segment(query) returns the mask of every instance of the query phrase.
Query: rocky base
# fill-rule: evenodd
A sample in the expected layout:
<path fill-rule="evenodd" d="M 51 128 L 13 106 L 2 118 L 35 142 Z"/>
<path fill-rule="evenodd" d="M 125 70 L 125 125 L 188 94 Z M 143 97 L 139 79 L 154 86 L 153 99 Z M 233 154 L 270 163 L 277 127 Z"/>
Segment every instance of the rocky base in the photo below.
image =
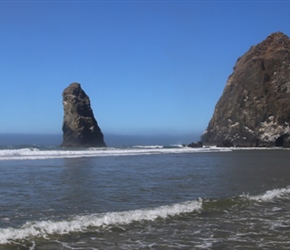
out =
<path fill-rule="evenodd" d="M 202 148 L 203 147 L 203 143 L 200 141 L 196 142 L 198 143 L 193 142 L 187 145 L 187 147 L 196 148 Z"/>

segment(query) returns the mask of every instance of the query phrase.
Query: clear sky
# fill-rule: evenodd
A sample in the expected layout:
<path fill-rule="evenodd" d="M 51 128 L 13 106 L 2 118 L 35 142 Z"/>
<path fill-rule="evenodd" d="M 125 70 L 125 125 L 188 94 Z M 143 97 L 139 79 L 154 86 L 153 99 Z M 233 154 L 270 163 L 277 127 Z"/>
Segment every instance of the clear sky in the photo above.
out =
<path fill-rule="evenodd" d="M 201 133 L 205 130 L 214 110 L 215 105 L 222 93 L 228 77 L 232 72 L 236 60 L 252 46 L 260 42 L 273 32 L 280 31 L 290 36 L 290 1 L 284 1 L 161 1 L 96 1 L 60 1 L 24 1 L 0 1 L 0 30 L 1 34 L 0 79 L 1 88 L 0 95 L 0 133 L 62 133 L 61 128 L 63 119 L 62 92 L 71 82 L 79 82 L 91 100 L 91 105 L 97 120 L 104 134 L 188 134 Z"/>

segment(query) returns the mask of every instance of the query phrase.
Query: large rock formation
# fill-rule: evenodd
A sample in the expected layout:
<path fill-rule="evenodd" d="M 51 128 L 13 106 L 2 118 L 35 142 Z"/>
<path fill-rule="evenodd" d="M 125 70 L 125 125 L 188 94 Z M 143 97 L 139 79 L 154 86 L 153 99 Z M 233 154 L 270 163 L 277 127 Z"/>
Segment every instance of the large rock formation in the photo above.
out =
<path fill-rule="evenodd" d="M 98 125 L 94 117 L 92 109 L 91 109 L 89 97 L 86 94 L 82 89 L 80 83 L 73 83 L 64 90 L 62 95 L 63 97 L 64 117 L 62 131 L 63 129 L 63 141 L 61 145 L 63 147 L 106 147 L 101 130 Z"/>
<path fill-rule="evenodd" d="M 202 142 L 206 145 L 233 146 L 279 146 L 290 147 L 290 130 L 289 126 L 290 120 L 290 40 L 284 33 L 278 32 L 272 34 L 260 43 L 250 48 L 250 50 L 237 60 L 233 73 L 229 77 L 222 95 L 216 105 L 212 119 L 210 121 L 207 129 L 201 137 Z"/>

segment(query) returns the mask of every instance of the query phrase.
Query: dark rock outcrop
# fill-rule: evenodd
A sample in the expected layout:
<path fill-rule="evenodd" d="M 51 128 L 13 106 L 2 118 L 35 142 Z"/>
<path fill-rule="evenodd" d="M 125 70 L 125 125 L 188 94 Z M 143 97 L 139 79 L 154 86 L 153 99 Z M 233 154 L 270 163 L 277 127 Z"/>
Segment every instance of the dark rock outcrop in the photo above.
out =
<path fill-rule="evenodd" d="M 187 147 L 196 148 L 202 148 L 203 146 L 202 142 L 200 141 L 196 142 L 198 143 L 193 142 L 187 145 Z"/>
<path fill-rule="evenodd" d="M 204 145 L 233 146 L 277 146 L 290 147 L 290 129 L 289 125 L 290 121 L 290 40 L 284 33 L 278 32 L 272 34 L 260 43 L 250 48 L 250 50 L 237 60 L 233 72 L 229 77 L 222 95 L 216 105 L 215 110 L 206 130 L 203 134 L 201 138 Z"/>
<path fill-rule="evenodd" d="M 91 109 L 89 97 L 86 94 L 82 89 L 80 83 L 73 83 L 64 90 L 62 95 L 63 97 L 64 119 L 62 128 L 63 132 L 63 141 L 61 145 L 63 147 L 106 147 L 101 130 L 98 125 L 94 117 L 92 109 Z"/>

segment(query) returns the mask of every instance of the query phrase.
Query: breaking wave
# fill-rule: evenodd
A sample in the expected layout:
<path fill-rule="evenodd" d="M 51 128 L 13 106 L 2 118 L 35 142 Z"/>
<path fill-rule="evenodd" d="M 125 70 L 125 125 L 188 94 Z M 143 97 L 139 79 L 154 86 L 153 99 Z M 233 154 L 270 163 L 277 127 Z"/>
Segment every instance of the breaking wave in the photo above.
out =
<path fill-rule="evenodd" d="M 162 154 L 184 153 L 205 152 L 216 152 L 233 151 L 229 148 L 198 148 L 180 147 L 179 145 L 170 147 L 157 146 L 137 146 L 129 148 L 92 148 L 75 150 L 59 149 L 53 149 L 55 150 L 47 149 L 30 148 L 10 149 L 4 149 L 0 150 L 0 160 L 33 160 L 67 158 L 96 157 L 107 156 L 122 156 L 139 155 Z"/>
<path fill-rule="evenodd" d="M 244 194 L 236 197 L 214 200 L 201 199 L 168 205 L 152 208 L 132 210 L 117 212 L 100 213 L 81 216 L 75 216 L 68 220 L 56 221 L 49 220 L 45 221 L 38 221 L 28 222 L 18 228 L 12 228 L 12 227 L 0 229 L 0 244 L 8 244 L 16 241 L 27 240 L 33 238 L 47 238 L 51 235 L 63 235 L 73 233 L 84 233 L 89 231 L 107 227 L 127 225 L 135 222 L 150 221 L 154 221 L 158 219 L 165 219 L 172 218 L 172 216 L 180 216 L 195 212 L 198 214 L 202 212 L 208 213 L 217 211 L 227 211 L 228 214 L 232 207 L 233 208 L 241 207 L 239 209 L 246 209 L 245 205 L 248 206 L 256 202 L 273 202 L 277 199 L 290 199 L 290 186 L 285 188 L 269 190 L 260 195 L 253 196 Z"/>
<path fill-rule="evenodd" d="M 259 195 L 251 196 L 247 194 L 243 194 L 242 197 L 244 197 L 250 200 L 261 202 L 271 202 L 276 200 L 277 199 L 290 198 L 290 186 L 284 188 L 269 190 L 267 191 L 263 194 Z"/>
<path fill-rule="evenodd" d="M 56 221 L 44 221 L 28 222 L 19 228 L 10 228 L 0 229 L 0 244 L 7 244 L 16 240 L 22 240 L 37 237 L 47 237 L 50 235 L 57 234 L 62 235 L 77 232 L 86 232 L 89 228 L 96 227 L 101 227 L 122 225 L 126 225 L 134 222 L 149 221 L 153 221 L 159 218 L 164 219 L 168 218 L 170 216 L 176 216 L 184 213 L 188 213 L 201 210 L 202 202 L 200 199 L 195 201 L 191 201 L 149 209 L 143 209 L 119 212 L 112 212 L 100 214 L 95 214 L 83 216 L 76 216 L 70 220 Z"/>

